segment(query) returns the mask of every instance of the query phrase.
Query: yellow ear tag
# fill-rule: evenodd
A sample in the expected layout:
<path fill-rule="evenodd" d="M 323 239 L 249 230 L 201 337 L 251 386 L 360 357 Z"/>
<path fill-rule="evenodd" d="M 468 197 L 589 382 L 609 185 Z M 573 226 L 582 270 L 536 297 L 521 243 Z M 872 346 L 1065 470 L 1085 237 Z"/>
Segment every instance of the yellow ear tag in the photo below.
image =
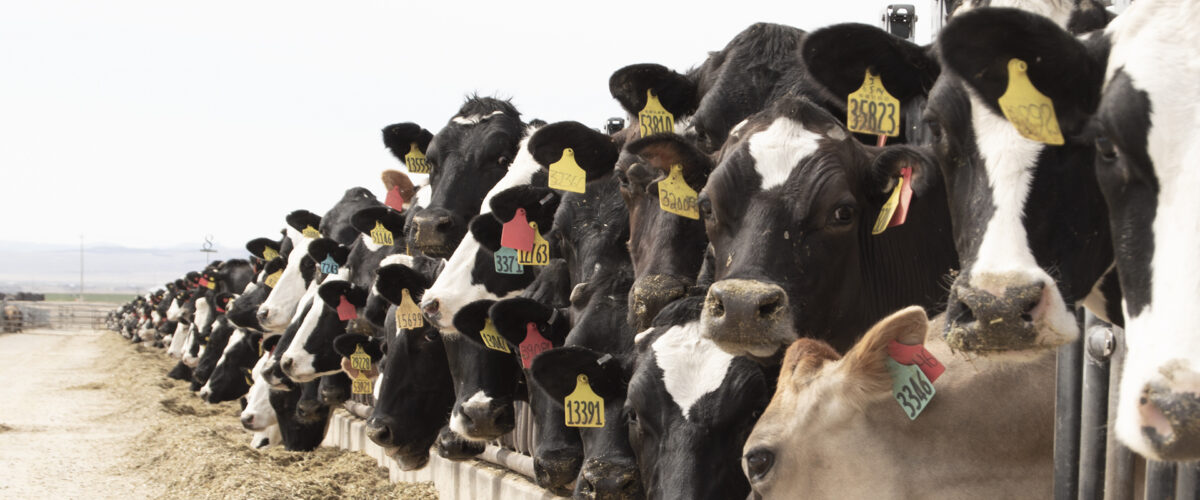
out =
<path fill-rule="evenodd" d="M 274 288 L 281 277 L 282 273 L 282 270 L 278 270 L 264 278 L 264 284 L 270 288 Z"/>
<path fill-rule="evenodd" d="M 533 234 L 534 240 L 532 250 L 528 252 L 517 250 L 518 260 L 518 264 L 522 265 L 541 266 L 546 266 L 549 262 L 549 244 L 541 235 L 538 229 L 536 221 L 528 223 L 533 229 Z"/>
<path fill-rule="evenodd" d="M 352 394 L 360 395 L 373 394 L 373 386 L 372 382 L 364 373 L 360 372 L 352 381 Z"/>
<path fill-rule="evenodd" d="M 351 354 L 350 359 L 352 369 L 363 371 L 369 371 L 371 368 L 371 359 L 369 355 L 365 353 L 361 344 L 356 345 L 355 352 Z"/>
<path fill-rule="evenodd" d="M 1008 85 L 1006 91 L 998 100 L 1003 114 L 1016 129 L 1020 135 L 1028 139 L 1052 145 L 1063 145 L 1064 141 L 1056 116 L 1052 100 L 1040 92 L 1034 87 L 1027 74 L 1027 64 L 1022 60 L 1014 58 L 1008 62 Z"/>
<path fill-rule="evenodd" d="M 417 173 L 426 174 L 430 173 L 431 169 L 426 157 L 419 149 L 417 143 L 413 142 L 410 147 L 410 151 L 404 156 L 404 162 L 407 169 L 410 173 Z"/>
<path fill-rule="evenodd" d="M 266 246 L 262 253 L 264 261 L 265 260 L 269 262 L 280 256 L 278 252 L 272 248 Z"/>
<path fill-rule="evenodd" d="M 209 280 L 205 283 L 205 287 L 211 290 L 215 289 L 216 285 L 215 281 Z"/>
<path fill-rule="evenodd" d="M 573 392 L 564 398 L 565 425 L 569 427 L 590 427 L 599 428 L 604 427 L 604 401 L 591 388 L 586 375 L 581 374 L 577 376 L 577 383 Z"/>
<path fill-rule="evenodd" d="M 301 232 L 304 237 L 311 238 L 320 238 L 321 236 L 320 232 L 314 228 L 310 225 L 307 225 Z"/>
<path fill-rule="evenodd" d="M 653 134 L 665 132 L 669 133 L 674 131 L 674 119 L 672 114 L 664 108 L 659 100 L 652 90 L 648 89 L 646 103 L 642 110 L 638 113 L 638 117 L 641 129 L 641 137 L 646 137 Z"/>
<path fill-rule="evenodd" d="M 506 340 L 497 332 L 489 317 L 485 321 L 484 328 L 480 331 L 480 335 L 486 347 L 498 351 L 507 353 L 511 353 Z"/>
<path fill-rule="evenodd" d="M 899 110 L 900 102 L 885 89 L 878 75 L 873 75 L 869 69 L 865 73 L 864 81 L 861 87 L 847 97 L 847 121 L 848 129 L 853 132 L 876 135 L 882 135 L 894 137 L 899 135 L 900 127 Z"/>
<path fill-rule="evenodd" d="M 586 186 L 586 173 L 577 163 L 575 159 L 573 148 L 564 148 L 561 159 L 549 165 L 549 177 L 548 184 L 550 188 L 579 193 L 584 193 Z"/>
<path fill-rule="evenodd" d="M 671 167 L 670 173 L 667 178 L 658 183 L 660 209 L 684 217 L 699 220 L 697 205 L 697 193 L 686 182 L 683 176 L 681 165 L 676 164 Z"/>
<path fill-rule="evenodd" d="M 373 242 L 378 245 L 393 246 L 394 242 L 393 233 L 384 227 L 380 221 L 376 221 L 374 228 L 370 231 L 370 235 Z"/>
<path fill-rule="evenodd" d="M 244 380 L 248 386 L 253 386 L 254 384 L 252 374 L 252 369 L 246 369 L 245 377 Z"/>
<path fill-rule="evenodd" d="M 882 233 L 888 226 L 899 203 L 901 193 L 904 182 L 904 177 L 899 177 L 895 188 L 892 193 L 882 207 L 879 215 L 872 229 L 872 235 L 877 235 Z"/>
<path fill-rule="evenodd" d="M 405 329 L 415 329 L 424 326 L 423 314 L 412 298 L 408 289 L 402 289 L 402 300 L 396 311 L 396 320 L 398 328 Z"/>

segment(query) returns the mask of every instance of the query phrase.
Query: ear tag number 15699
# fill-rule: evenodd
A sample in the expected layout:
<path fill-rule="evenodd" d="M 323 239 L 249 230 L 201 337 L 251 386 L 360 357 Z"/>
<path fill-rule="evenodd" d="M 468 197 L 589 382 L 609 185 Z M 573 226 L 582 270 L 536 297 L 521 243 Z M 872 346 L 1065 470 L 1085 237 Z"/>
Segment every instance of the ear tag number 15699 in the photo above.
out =
<path fill-rule="evenodd" d="M 424 326 L 423 314 L 412 298 L 409 289 L 403 289 L 401 303 L 397 306 L 396 317 L 397 327 L 403 329 L 415 329 Z"/>
<path fill-rule="evenodd" d="M 599 428 L 604 427 L 604 401 L 591 389 L 587 375 L 579 374 L 577 378 L 577 383 L 573 392 L 564 398 L 565 425 L 569 427 L 588 427 Z"/>

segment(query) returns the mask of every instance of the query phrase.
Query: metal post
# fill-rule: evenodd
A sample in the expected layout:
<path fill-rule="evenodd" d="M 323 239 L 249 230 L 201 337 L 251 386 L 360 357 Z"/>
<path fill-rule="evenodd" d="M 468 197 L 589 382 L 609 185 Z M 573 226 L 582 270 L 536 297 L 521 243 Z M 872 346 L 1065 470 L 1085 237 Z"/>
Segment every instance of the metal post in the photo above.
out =
<path fill-rule="evenodd" d="M 81 301 L 83 300 L 84 287 L 84 236 L 82 233 L 80 236 L 80 272 L 79 291 L 78 300 Z"/>
<path fill-rule="evenodd" d="M 1164 462 L 1148 460 L 1146 471 L 1145 498 L 1149 500 L 1157 500 L 1174 499 L 1176 476 L 1175 464 L 1172 462 Z"/>
<path fill-rule="evenodd" d="M 1176 500 L 1195 500 L 1200 499 L 1200 461 L 1193 461 L 1189 462 L 1182 462 L 1177 464 L 1176 495 Z"/>
<path fill-rule="evenodd" d="M 1105 483 L 1105 500 L 1132 500 L 1134 496 L 1135 457 L 1129 449 L 1117 441 L 1113 432 L 1109 432 L 1107 438 L 1107 449 Z M 1108 427 L 1110 431 L 1115 428 L 1113 424 L 1116 414 L 1116 409 L 1119 393 L 1119 382 L 1123 367 L 1126 351 L 1123 328 L 1112 327 L 1114 351 L 1110 357 L 1110 372 L 1108 415 Z"/>
<path fill-rule="evenodd" d="M 1102 499 L 1105 482 L 1105 458 L 1108 421 L 1109 359 L 1114 350 L 1114 340 L 1111 326 L 1090 313 L 1085 312 L 1083 335 L 1085 344 L 1083 369 L 1082 398 L 1080 418 L 1080 426 L 1079 499 Z"/>
<path fill-rule="evenodd" d="M 1069 500 L 1077 498 L 1078 492 L 1080 445 L 1080 414 L 1083 343 L 1082 338 L 1058 349 L 1056 364 L 1056 389 L 1054 453 L 1054 497 L 1058 500 Z"/>

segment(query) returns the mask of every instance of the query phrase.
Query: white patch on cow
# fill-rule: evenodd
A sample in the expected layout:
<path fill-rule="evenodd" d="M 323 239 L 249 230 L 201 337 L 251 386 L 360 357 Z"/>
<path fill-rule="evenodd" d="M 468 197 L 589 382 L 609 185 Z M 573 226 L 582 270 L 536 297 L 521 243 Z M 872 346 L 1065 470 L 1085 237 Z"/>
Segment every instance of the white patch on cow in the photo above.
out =
<path fill-rule="evenodd" d="M 336 308 L 337 304 L 328 304 L 318 296 L 313 302 L 307 313 L 304 317 L 292 341 L 282 355 L 280 359 L 281 369 L 287 361 L 291 362 L 290 369 L 284 369 L 288 377 L 299 383 L 309 382 L 323 375 L 335 373 L 340 369 L 323 372 L 317 372 L 315 366 L 315 353 L 308 352 L 304 347 L 318 326 L 322 315 L 329 311 L 325 307 Z M 331 275 L 323 282 L 346 281 L 342 276 Z"/>
<path fill-rule="evenodd" d="M 251 293 L 258 288 L 258 284 L 255 282 L 249 282 L 243 290 L 238 296 Z M 232 305 L 237 296 L 236 296 L 228 302 L 229 307 L 232 308 Z M 259 280 L 266 279 L 261 275 L 264 273 L 260 273 Z"/>
<path fill-rule="evenodd" d="M 427 184 L 416 189 L 415 199 L 416 198 L 415 203 L 417 207 L 426 208 L 430 205 L 432 197 L 432 187 Z"/>
<path fill-rule="evenodd" d="M 990 110 L 972 89 L 968 90 L 977 145 L 987 174 L 995 209 L 982 237 L 976 258 L 969 269 L 971 286 L 1001 297 L 1007 288 L 1041 283 L 1045 288 L 1042 301 L 1031 313 L 1038 326 L 1039 344 L 1057 346 L 1073 340 L 1079 333 L 1074 316 L 1067 308 L 1054 280 L 1039 267 L 1029 247 L 1023 216 L 1036 162 L 1044 145 L 1021 136 L 1008 120 Z"/>
<path fill-rule="evenodd" d="M 251 442 L 251 446 L 256 449 L 264 449 L 272 446 L 276 446 L 282 444 L 282 437 L 280 429 L 278 425 L 270 425 L 265 430 L 255 432 L 252 437 Z"/>
<path fill-rule="evenodd" d="M 1067 0 L 993 0 L 986 6 L 991 7 L 1004 7 L 1017 9 L 1037 14 L 1050 19 L 1060 27 L 1065 29 L 1072 13 L 1075 8 L 1074 2 Z M 951 14 L 956 16 L 976 8 L 969 2 L 965 2 L 960 6 Z"/>
<path fill-rule="evenodd" d="M 413 265 L 413 260 L 412 256 L 401 253 L 397 253 L 388 256 L 381 260 L 379 267 L 396 264 L 400 264 L 411 268 Z"/>
<path fill-rule="evenodd" d="M 212 309 L 209 305 L 206 297 L 200 297 L 195 302 L 195 310 L 194 323 L 200 331 L 211 326 L 211 321 L 213 318 Z"/>
<path fill-rule="evenodd" d="M 1081 303 L 1086 308 L 1094 315 L 1107 322 L 1112 322 L 1112 319 L 1108 317 L 1107 312 L 1108 304 L 1107 299 L 1101 289 L 1108 280 L 1117 279 L 1117 276 L 1114 261 L 1106 270 L 1096 282 L 1091 290 Z"/>
<path fill-rule="evenodd" d="M 163 317 L 158 311 L 157 309 L 151 311 L 152 326 L 159 324 Z"/>
<path fill-rule="evenodd" d="M 1200 22 L 1200 5 L 1193 1 L 1143 1 L 1135 2 L 1105 30 L 1112 38 L 1106 82 L 1122 67 L 1135 89 L 1145 92 L 1150 102 L 1150 124 L 1146 146 L 1159 187 L 1152 226 L 1153 254 L 1140 257 L 1149 260 L 1151 302 L 1134 317 L 1125 302 L 1127 355 L 1120 387 L 1116 425 L 1117 436 L 1137 453 L 1153 457 L 1154 451 L 1141 430 L 1153 424 L 1142 419 L 1137 407 L 1144 387 L 1153 381 L 1175 392 L 1200 393 L 1195 374 L 1200 371 L 1200 320 L 1194 312 L 1200 297 L 1200 263 L 1195 254 L 1200 245 L 1200 196 L 1196 196 L 1200 186 L 1200 136 L 1200 108 L 1195 104 L 1200 67 L 1190 62 L 1200 39 L 1193 23 Z"/>
<path fill-rule="evenodd" d="M 178 323 L 167 352 L 169 356 L 174 359 L 181 359 L 185 346 L 190 340 L 190 325 L 180 322 Z"/>
<path fill-rule="evenodd" d="M 179 318 L 182 312 L 182 307 L 179 300 L 176 298 L 171 298 L 171 304 L 167 312 L 167 317 L 168 321 L 178 321 Z"/>
<path fill-rule="evenodd" d="M 370 252 L 375 252 L 384 247 L 384 245 L 374 243 L 373 239 L 368 235 L 364 234 L 359 237 Z"/>
<path fill-rule="evenodd" d="M 722 384 L 734 358 L 711 341 L 700 336 L 700 321 L 670 327 L 652 346 L 656 361 L 663 373 L 663 384 L 674 402 L 678 405 L 685 419 L 690 419 L 691 408 L 706 394 L 716 391 Z"/>
<path fill-rule="evenodd" d="M 296 313 L 301 299 L 306 293 L 305 283 L 300 268 L 301 261 L 307 257 L 307 248 L 313 240 L 302 236 L 300 233 L 289 227 L 287 231 L 290 239 L 294 234 L 300 238 L 292 238 L 294 245 L 293 251 L 289 254 L 287 263 L 276 285 L 270 292 L 259 308 L 259 312 L 267 311 L 267 318 L 260 321 L 261 326 L 268 332 L 280 333 L 284 331 Z"/>
<path fill-rule="evenodd" d="M 639 346 L 649 333 L 653 332 L 655 328 L 651 327 L 644 330 L 636 334 L 634 338 L 634 343 Z"/>
<path fill-rule="evenodd" d="M 249 421 L 248 429 L 255 431 L 262 431 L 273 425 L 277 424 L 276 414 L 269 401 L 270 385 L 263 377 L 262 372 L 270 360 L 270 354 L 265 352 L 252 370 L 253 383 L 246 396 L 248 404 L 241 414 L 242 423 Z"/>
<path fill-rule="evenodd" d="M 761 190 L 766 190 L 783 184 L 802 159 L 812 154 L 817 150 L 820 134 L 807 130 L 802 123 L 787 117 L 779 117 L 770 126 L 750 137 L 748 149 L 755 162 L 755 169 L 762 178 Z"/>
<path fill-rule="evenodd" d="M 450 429 L 463 438 L 474 441 L 481 441 L 471 437 L 468 433 L 459 407 L 456 406 L 452 414 L 449 425 Z M 474 394 L 467 400 L 462 403 L 462 408 L 467 409 L 472 409 L 479 408 L 484 411 L 491 405 L 492 399 L 481 390 Z"/>
<path fill-rule="evenodd" d="M 439 306 L 439 315 L 437 321 L 430 321 L 442 332 L 451 334 L 456 332 L 452 324 L 453 317 L 462 307 L 474 301 L 487 299 L 496 300 L 518 296 L 522 290 L 515 290 L 503 296 L 498 296 L 488 291 L 483 284 L 473 282 L 471 277 L 481 245 L 469 231 L 462 240 L 431 287 L 424 293 L 422 303 L 429 303 L 437 299 Z M 489 202 L 496 194 L 512 187 L 531 184 L 533 175 L 541 168 L 528 150 L 528 142 L 535 128 L 529 127 L 525 138 L 521 143 L 518 153 L 506 174 L 486 195 L 481 205 L 480 214 L 491 214 Z"/>
<path fill-rule="evenodd" d="M 494 116 L 503 114 L 503 111 L 493 111 L 492 113 L 485 115 L 481 114 L 463 115 L 456 116 L 451 119 L 451 122 L 459 125 L 470 126 L 476 125 Z"/>

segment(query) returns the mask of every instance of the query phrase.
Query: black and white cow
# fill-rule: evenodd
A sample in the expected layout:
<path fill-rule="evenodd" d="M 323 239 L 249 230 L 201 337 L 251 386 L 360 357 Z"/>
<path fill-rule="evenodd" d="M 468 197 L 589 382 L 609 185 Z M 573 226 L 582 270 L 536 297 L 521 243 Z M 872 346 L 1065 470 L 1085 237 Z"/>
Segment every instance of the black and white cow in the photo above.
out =
<path fill-rule="evenodd" d="M 838 120 L 806 99 L 784 98 L 747 121 L 699 196 L 699 209 L 713 248 L 716 282 L 709 288 L 702 318 L 702 334 L 733 354 L 770 357 L 800 336 L 826 339 L 838 349 L 847 349 L 859 333 L 889 312 L 914 303 L 933 308 L 945 300 L 942 277 L 957 265 L 941 181 L 930 158 L 907 146 L 868 147 L 855 140 Z M 911 168 L 912 201 L 904 224 L 873 236 L 872 232 L 886 198 L 897 186 L 904 167 Z"/>
<path fill-rule="evenodd" d="M 430 168 L 430 198 L 427 204 L 421 203 L 413 215 L 409 229 L 409 240 L 413 247 L 430 257 L 449 258 L 467 231 L 469 220 L 479 212 L 480 203 L 492 187 L 504 176 L 517 153 L 525 128 L 519 113 L 510 102 L 488 97 L 471 96 L 442 130 L 429 141 L 425 156 Z M 387 144 L 398 157 L 408 152 L 409 143 L 418 143 L 421 139 L 419 132 L 410 138 L 398 139 L 399 145 Z M 385 143 L 390 139 L 385 132 Z"/>
<path fill-rule="evenodd" d="M 283 352 L 278 356 L 280 368 L 289 379 L 299 383 L 305 383 L 326 375 L 331 375 L 340 371 L 341 359 L 333 349 L 333 339 L 345 331 L 348 320 L 358 318 L 358 311 L 366 305 L 367 291 L 335 275 L 330 275 L 320 286 L 318 292 L 319 297 L 313 301 L 291 338 L 282 339 L 279 347 Z"/>
<path fill-rule="evenodd" d="M 259 332 L 237 327 L 229 338 L 205 385 L 201 389 L 198 396 L 210 403 L 217 403 L 235 400 L 245 395 L 253 383 L 250 372 L 261 356 L 259 350 L 263 335 Z"/>
<path fill-rule="evenodd" d="M 316 288 L 311 285 L 318 271 L 317 263 L 308 257 L 308 245 L 320 235 L 315 232 L 321 221 L 320 216 L 304 210 L 299 210 L 287 215 L 286 239 L 291 241 L 291 248 L 286 261 L 286 265 L 257 312 L 257 319 L 264 331 L 271 333 L 281 333 L 296 319 L 298 307 L 312 298 Z"/>

